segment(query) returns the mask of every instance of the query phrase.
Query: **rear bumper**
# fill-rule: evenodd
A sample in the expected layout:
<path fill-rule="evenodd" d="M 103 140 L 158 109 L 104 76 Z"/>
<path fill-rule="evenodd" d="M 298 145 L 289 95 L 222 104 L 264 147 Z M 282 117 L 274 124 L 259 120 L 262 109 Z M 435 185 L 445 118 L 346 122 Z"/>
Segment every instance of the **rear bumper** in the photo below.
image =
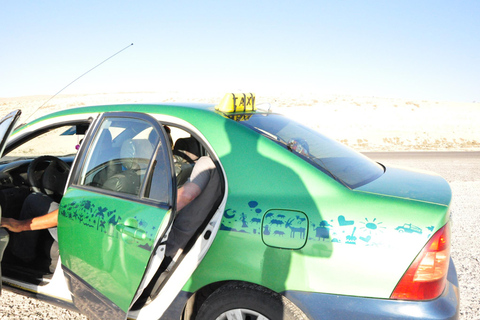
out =
<path fill-rule="evenodd" d="M 446 289 L 440 297 L 436 299 L 427 301 L 407 301 L 367 298 L 295 291 L 288 291 L 284 292 L 285 296 L 294 303 L 306 314 L 312 319 L 320 319 L 324 320 L 337 319 L 356 319 L 360 320 L 381 319 L 390 319 L 395 320 L 406 319 L 451 320 L 458 319 L 459 313 L 460 298 L 456 271 L 452 260 L 451 259 Z"/>

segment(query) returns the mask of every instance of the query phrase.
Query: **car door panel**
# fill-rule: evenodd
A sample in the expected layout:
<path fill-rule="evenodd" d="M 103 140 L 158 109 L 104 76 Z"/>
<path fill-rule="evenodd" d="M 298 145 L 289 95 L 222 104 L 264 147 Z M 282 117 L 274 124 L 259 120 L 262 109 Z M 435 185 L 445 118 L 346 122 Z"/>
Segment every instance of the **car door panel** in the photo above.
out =
<path fill-rule="evenodd" d="M 75 188 L 70 188 L 64 197 L 59 215 L 59 234 L 68 233 L 68 237 L 61 237 L 61 246 L 62 254 L 68 247 L 68 253 L 62 255 L 62 265 L 87 283 L 95 283 L 95 290 L 117 302 L 118 306 L 125 311 L 129 308 L 133 295 L 136 291 L 144 274 L 145 268 L 153 249 L 155 240 L 164 230 L 158 230 L 164 219 L 169 220 L 170 210 L 115 197 Z M 86 290 L 82 287 L 80 293 Z M 99 277 L 104 280 L 98 282 Z M 76 298 L 76 293 L 72 292 Z"/>
<path fill-rule="evenodd" d="M 13 129 L 21 114 L 21 110 L 15 110 L 10 113 L 0 120 L 0 157 L 3 157 L 3 152 L 5 148 L 6 142 L 10 135 Z M 4 252 L 9 240 L 9 234 L 4 228 L 0 228 L 0 264 L 3 257 Z M 1 267 L 0 270 L 0 293 L 2 288 L 1 281 Z M 1 217 L 1 206 L 0 208 L 0 219 Z"/>
<path fill-rule="evenodd" d="M 21 116 L 21 112 L 20 110 L 16 110 L 11 112 L 0 120 L 0 157 L 2 157 L 6 145 L 6 141 L 7 141 L 16 123 L 20 117 Z"/>
<path fill-rule="evenodd" d="M 3 254 L 8 243 L 9 239 L 9 235 L 6 229 L 4 228 L 0 228 L 0 263 L 3 257 Z M 0 293 L 2 288 L 1 275 L 1 267 L 0 269 Z M 1 219 L 1 215 L 0 213 L 0 217 Z"/>
<path fill-rule="evenodd" d="M 87 139 L 83 152 L 88 149 L 91 155 L 80 154 L 82 161 L 77 162 L 76 175 L 61 202 L 58 221 L 59 245 L 63 269 L 73 297 L 73 302 L 78 309 L 92 319 L 124 319 L 138 290 L 156 243 L 168 227 L 171 220 L 171 206 L 173 194 L 170 186 L 166 201 L 153 198 L 149 201 L 146 186 L 150 181 L 151 172 L 162 172 L 162 176 L 152 175 L 157 179 L 163 180 L 165 185 L 172 185 L 171 163 L 167 155 L 171 154 L 165 142 L 165 133 L 158 122 L 146 115 L 136 114 L 115 113 L 103 115 L 97 123 L 97 132 Z M 148 124 L 160 137 L 154 147 L 149 147 L 149 153 L 154 160 L 148 159 L 144 147 L 135 149 L 140 141 L 134 141 L 128 131 L 124 133 L 126 140 L 123 145 L 129 144 L 128 157 L 132 156 L 131 152 L 141 153 L 142 168 L 137 168 L 141 182 L 136 188 L 122 189 L 109 189 L 108 180 L 102 184 L 84 177 L 102 168 L 95 163 L 113 163 L 103 159 L 92 164 L 93 168 L 86 167 L 83 174 L 79 168 L 97 155 L 106 151 L 105 146 L 94 142 L 96 134 L 99 138 L 104 135 L 106 123 L 122 123 L 126 130 L 132 130 L 136 135 L 135 127 L 143 126 L 142 122 Z M 122 162 L 117 156 L 114 160 L 117 171 L 111 177 L 115 178 L 124 172 L 133 170 L 131 160 Z M 109 138 L 112 144 L 120 144 L 121 133 L 116 136 L 117 140 Z M 123 175 L 121 184 L 127 183 L 131 180 L 129 175 Z M 128 126 L 131 118 L 132 126 Z M 154 152 L 157 145 L 159 150 Z"/>

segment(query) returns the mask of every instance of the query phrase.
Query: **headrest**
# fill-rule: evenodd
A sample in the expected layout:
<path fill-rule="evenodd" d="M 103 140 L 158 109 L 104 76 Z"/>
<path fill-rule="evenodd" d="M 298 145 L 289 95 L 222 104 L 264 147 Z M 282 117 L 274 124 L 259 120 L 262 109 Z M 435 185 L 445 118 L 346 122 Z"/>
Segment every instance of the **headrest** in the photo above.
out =
<path fill-rule="evenodd" d="M 145 159 L 149 160 L 153 153 L 154 149 L 151 143 L 146 139 L 133 139 L 129 140 L 126 140 L 122 145 L 120 153 L 123 165 L 128 169 L 132 169 L 133 166 L 138 163 L 138 159 Z"/>
<path fill-rule="evenodd" d="M 112 137 L 111 132 L 107 129 L 103 129 L 100 135 L 98 142 L 98 146 L 103 149 L 103 148 L 108 147 L 106 148 L 111 148 L 112 144 Z"/>
<path fill-rule="evenodd" d="M 177 151 L 181 151 L 188 155 L 192 160 L 197 160 L 200 156 L 200 147 L 198 142 L 195 138 L 191 137 L 187 137 L 189 138 L 181 138 L 176 141 L 174 148 L 174 152 Z"/>

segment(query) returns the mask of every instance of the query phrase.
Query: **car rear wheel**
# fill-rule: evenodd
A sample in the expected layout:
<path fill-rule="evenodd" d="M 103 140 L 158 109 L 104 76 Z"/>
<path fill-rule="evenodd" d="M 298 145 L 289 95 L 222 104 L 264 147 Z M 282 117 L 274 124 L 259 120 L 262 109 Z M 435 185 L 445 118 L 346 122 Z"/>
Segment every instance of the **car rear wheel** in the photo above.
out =
<path fill-rule="evenodd" d="M 216 320 L 247 319 L 266 320 L 270 319 L 257 312 L 251 310 L 245 309 L 234 309 L 225 312 L 220 315 L 220 316 L 216 318 Z"/>
<path fill-rule="evenodd" d="M 290 301 L 283 296 L 279 294 L 257 285 L 246 283 L 230 283 L 219 288 L 207 298 L 200 308 L 195 320 L 209 320 L 213 319 L 222 320 L 275 320 L 279 319 L 290 320 L 307 320 L 308 318 Z"/>

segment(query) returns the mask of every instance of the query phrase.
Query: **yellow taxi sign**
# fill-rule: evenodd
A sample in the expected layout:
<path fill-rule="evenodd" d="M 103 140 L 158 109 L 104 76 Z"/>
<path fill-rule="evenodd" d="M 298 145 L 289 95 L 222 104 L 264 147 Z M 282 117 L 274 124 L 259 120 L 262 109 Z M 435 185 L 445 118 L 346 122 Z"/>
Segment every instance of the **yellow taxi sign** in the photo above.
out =
<path fill-rule="evenodd" d="M 255 95 L 252 93 L 227 93 L 223 98 L 219 104 L 215 106 L 215 109 L 224 113 L 247 112 L 256 110 L 255 101 Z"/>

